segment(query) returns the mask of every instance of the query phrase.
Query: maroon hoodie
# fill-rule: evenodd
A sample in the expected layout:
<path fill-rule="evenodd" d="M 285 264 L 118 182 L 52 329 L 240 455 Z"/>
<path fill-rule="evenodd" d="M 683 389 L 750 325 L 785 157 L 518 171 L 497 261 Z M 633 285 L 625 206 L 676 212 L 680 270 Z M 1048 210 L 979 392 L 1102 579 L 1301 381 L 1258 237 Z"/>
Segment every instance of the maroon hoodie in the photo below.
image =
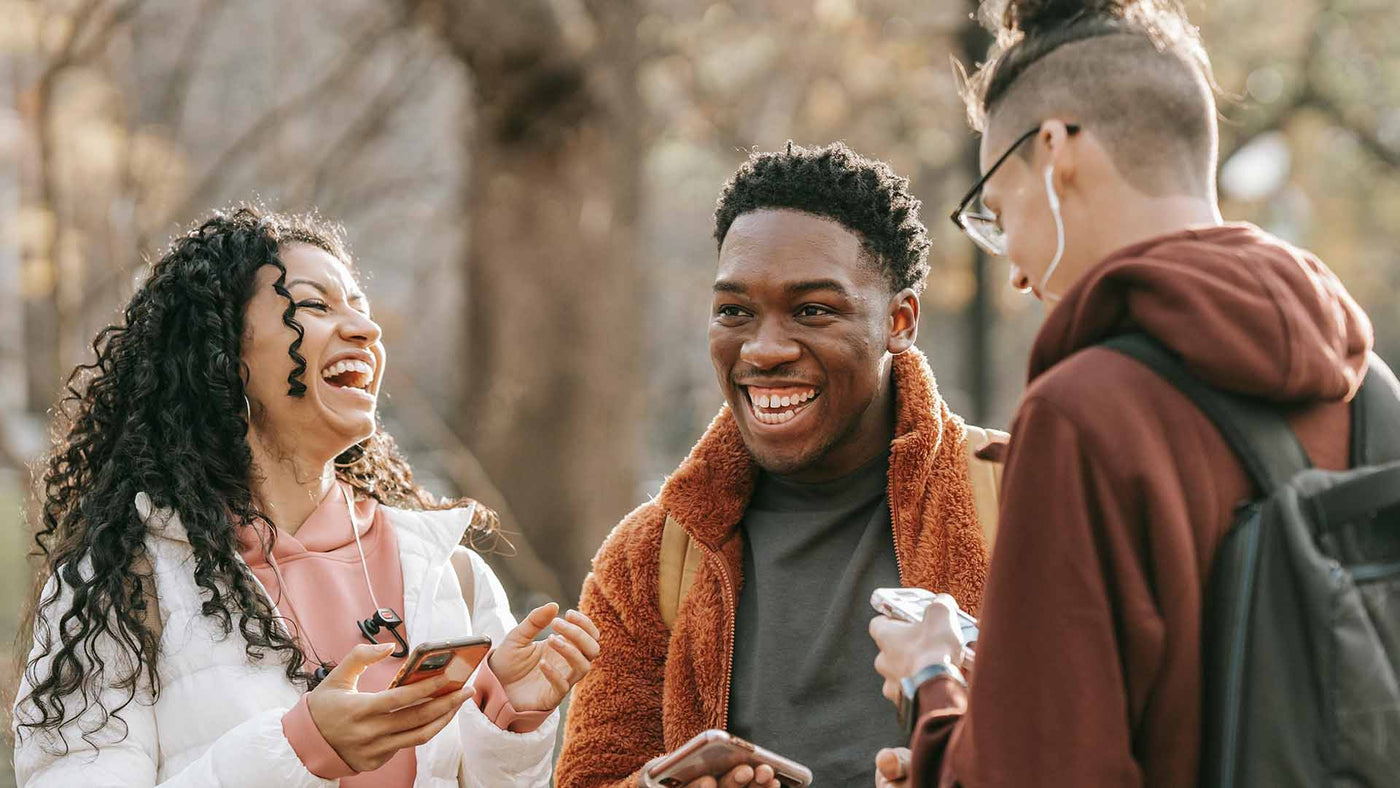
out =
<path fill-rule="evenodd" d="M 1253 495 L 1243 468 L 1209 421 L 1181 393 L 1134 360 L 1093 345 L 1124 331 L 1143 330 L 1181 355 L 1192 372 L 1213 386 L 1278 402 L 1317 467 L 1340 470 L 1348 466 L 1350 416 L 1347 405 L 1361 381 L 1372 342 L 1371 323 L 1336 278 L 1318 259 L 1251 226 L 1231 225 L 1172 234 L 1123 249 L 1096 266 L 1066 294 L 1041 329 L 1032 352 L 1028 388 L 1014 420 L 1002 487 L 1000 529 L 984 595 L 977 667 L 969 693 L 948 679 L 936 679 L 920 692 L 922 716 L 913 744 L 913 784 L 981 786 L 1191 786 L 1197 783 L 1200 742 L 1202 598 L 1212 559 L 1237 503 Z"/>

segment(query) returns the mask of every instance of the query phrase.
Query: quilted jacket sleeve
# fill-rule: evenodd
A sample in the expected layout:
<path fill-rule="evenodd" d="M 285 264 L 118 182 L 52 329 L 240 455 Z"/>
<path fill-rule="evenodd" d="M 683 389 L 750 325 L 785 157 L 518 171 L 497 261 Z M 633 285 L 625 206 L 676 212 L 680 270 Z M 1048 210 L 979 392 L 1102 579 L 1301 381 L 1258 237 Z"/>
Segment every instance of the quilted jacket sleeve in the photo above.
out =
<path fill-rule="evenodd" d="M 283 733 L 281 719 L 287 709 L 268 709 L 221 736 L 199 759 L 165 781 L 157 783 L 159 751 L 152 689 L 142 681 L 133 694 L 104 679 L 104 671 L 95 667 L 99 662 L 109 668 L 108 676 L 128 674 L 132 659 L 109 638 L 97 638 L 90 653 L 82 650 L 74 657 L 82 662 L 86 674 L 95 676 L 98 693 L 90 705 L 56 732 L 19 728 L 20 722 L 35 719 L 35 708 L 24 700 L 32 690 L 34 679 L 49 674 L 53 659 L 43 655 L 44 646 L 54 635 L 51 614 L 36 622 L 34 644 L 14 709 L 16 778 L 20 788 L 145 788 L 158 785 L 167 788 L 224 785 L 276 785 L 297 788 L 328 788 L 336 783 L 315 777 L 301 763 Z M 65 586 L 56 602 L 46 609 L 64 611 L 71 607 L 71 590 Z M 45 586 L 43 599 L 50 598 L 60 583 L 52 576 Z M 64 699 L 71 712 L 81 707 L 82 701 L 75 696 Z M 117 715 L 106 719 L 103 710 L 123 707 Z"/>
<path fill-rule="evenodd" d="M 461 731 L 463 759 L 461 770 L 464 785 L 485 788 L 497 786 L 549 786 L 553 752 L 559 716 L 557 709 L 535 730 L 517 734 L 497 727 L 474 701 L 463 704 L 458 716 Z M 517 623 L 511 613 L 507 597 L 499 580 L 481 557 L 465 548 L 456 549 L 469 552 L 474 576 L 471 610 L 473 631 L 490 636 L 493 643 L 499 643 Z"/>

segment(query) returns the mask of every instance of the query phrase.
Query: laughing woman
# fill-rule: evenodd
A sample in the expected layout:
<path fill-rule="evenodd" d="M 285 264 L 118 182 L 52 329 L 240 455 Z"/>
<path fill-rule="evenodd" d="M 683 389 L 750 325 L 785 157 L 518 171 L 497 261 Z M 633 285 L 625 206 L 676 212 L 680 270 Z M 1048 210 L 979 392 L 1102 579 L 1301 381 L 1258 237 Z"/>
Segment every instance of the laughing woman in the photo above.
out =
<path fill-rule="evenodd" d="M 375 415 L 387 354 L 338 232 L 308 217 L 287 217 L 245 208 L 212 218 L 175 242 L 131 300 L 120 323 L 98 334 L 95 362 L 76 371 L 65 404 L 61 437 L 45 468 L 40 544 L 47 579 L 31 610 L 33 639 L 14 709 L 15 765 L 20 786 L 487 786 L 548 784 L 558 705 L 597 655 L 596 629 L 584 615 L 546 604 L 515 624 L 500 584 L 478 555 L 459 545 L 469 530 L 487 527 L 488 516 L 471 501 L 439 502 L 417 485 Z M 412 645 L 470 634 L 488 634 L 496 646 L 471 681 L 440 679 L 389 689 L 389 683 Z"/>

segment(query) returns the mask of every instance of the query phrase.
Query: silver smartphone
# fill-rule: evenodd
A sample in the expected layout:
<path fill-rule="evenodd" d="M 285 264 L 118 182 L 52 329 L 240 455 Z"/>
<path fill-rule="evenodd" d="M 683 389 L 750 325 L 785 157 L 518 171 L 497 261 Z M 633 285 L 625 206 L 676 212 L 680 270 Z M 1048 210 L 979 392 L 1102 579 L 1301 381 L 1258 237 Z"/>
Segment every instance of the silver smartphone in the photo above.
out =
<path fill-rule="evenodd" d="M 922 622 L 927 606 L 936 598 L 934 593 L 922 588 L 881 588 L 874 591 L 871 598 L 872 607 L 879 613 L 896 619 L 913 623 Z M 978 621 L 958 608 L 957 614 L 964 641 L 970 649 L 979 637 Z"/>

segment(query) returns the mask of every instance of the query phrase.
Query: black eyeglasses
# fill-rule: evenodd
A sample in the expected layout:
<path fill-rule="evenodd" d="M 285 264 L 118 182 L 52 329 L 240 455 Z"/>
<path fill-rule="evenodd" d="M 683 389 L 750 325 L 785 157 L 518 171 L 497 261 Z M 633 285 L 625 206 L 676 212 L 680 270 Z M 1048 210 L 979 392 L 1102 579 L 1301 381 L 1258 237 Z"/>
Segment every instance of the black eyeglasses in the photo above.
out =
<path fill-rule="evenodd" d="M 1036 136 L 1042 130 L 1041 125 L 1022 134 L 976 182 L 950 216 L 953 223 L 982 249 L 993 256 L 1004 256 L 1006 252 L 1006 239 L 997 216 L 980 205 L 981 192 L 985 185 L 1003 163 L 1022 145 Z M 1072 136 L 1078 133 L 1081 127 L 1076 124 L 1067 124 L 1066 132 Z"/>

